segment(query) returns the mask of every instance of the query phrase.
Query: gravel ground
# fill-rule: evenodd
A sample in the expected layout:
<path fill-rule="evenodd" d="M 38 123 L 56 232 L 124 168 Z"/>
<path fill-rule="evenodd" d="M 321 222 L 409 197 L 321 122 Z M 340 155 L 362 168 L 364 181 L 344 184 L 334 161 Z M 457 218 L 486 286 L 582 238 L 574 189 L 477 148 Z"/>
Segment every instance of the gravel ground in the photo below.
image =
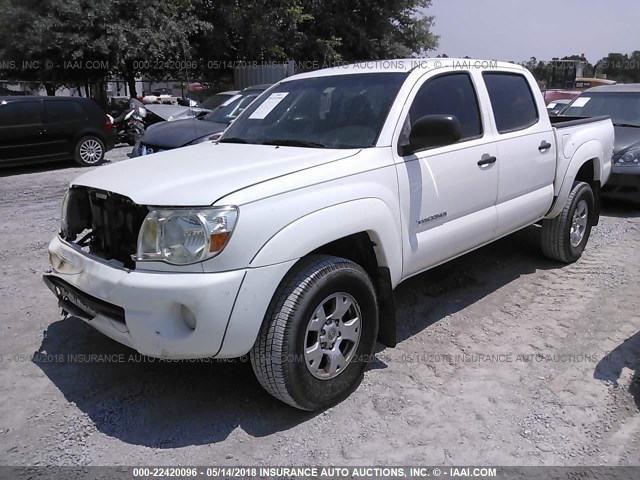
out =
<path fill-rule="evenodd" d="M 0 293 L 3 301 L 0 313 L 0 465 L 332 464 L 337 465 L 401 464 L 458 465 L 640 465 L 640 329 L 638 285 L 640 274 L 640 210 L 618 203 L 608 203 L 582 260 L 568 267 L 545 260 L 539 250 L 539 230 L 534 226 L 404 283 L 396 290 L 401 341 L 395 349 L 382 349 L 358 390 L 340 405 L 315 415 L 296 411 L 271 398 L 259 386 L 248 363 L 169 363 L 137 361 L 134 352 L 104 337 L 77 319 L 62 320 L 54 298 L 39 279 L 47 264 L 46 246 L 58 228 L 60 199 L 69 181 L 83 171 L 68 164 L 0 172 Z M 91 355 L 122 354 L 130 362 L 70 361 Z M 129 147 L 108 152 L 111 161 L 125 160 Z"/>

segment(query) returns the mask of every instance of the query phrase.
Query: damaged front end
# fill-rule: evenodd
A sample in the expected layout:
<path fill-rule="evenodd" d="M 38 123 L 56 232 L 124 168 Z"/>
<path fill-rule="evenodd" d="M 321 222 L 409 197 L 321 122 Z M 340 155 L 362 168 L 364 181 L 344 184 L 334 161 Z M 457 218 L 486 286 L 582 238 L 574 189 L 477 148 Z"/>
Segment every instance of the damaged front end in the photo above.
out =
<path fill-rule="evenodd" d="M 137 204 L 127 197 L 111 192 L 87 187 L 73 186 L 67 193 L 63 202 L 61 229 L 60 235 L 63 240 L 76 245 L 89 254 L 102 259 L 115 262 L 124 268 L 131 270 L 135 269 L 135 262 L 133 258 L 136 252 L 139 232 L 143 222 L 149 212 L 148 208 Z"/>

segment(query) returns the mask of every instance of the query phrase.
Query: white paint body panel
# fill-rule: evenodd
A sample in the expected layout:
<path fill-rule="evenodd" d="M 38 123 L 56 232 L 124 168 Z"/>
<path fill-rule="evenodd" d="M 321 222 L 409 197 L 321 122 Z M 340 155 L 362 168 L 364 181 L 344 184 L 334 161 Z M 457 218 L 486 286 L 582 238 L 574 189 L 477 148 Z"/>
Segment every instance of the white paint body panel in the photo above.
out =
<path fill-rule="evenodd" d="M 393 288 L 409 277 L 556 213 L 563 206 L 576 173 L 585 162 L 597 158 L 596 179 L 604 183 L 609 175 L 614 128 L 605 121 L 555 130 L 549 122 L 543 100 L 530 74 L 516 65 L 500 63 L 489 69 L 523 74 L 532 86 L 540 114 L 540 122 L 525 130 L 499 136 L 482 76 L 483 68 L 473 68 L 474 61 L 450 59 L 422 59 L 324 70 L 291 77 L 283 81 L 327 75 L 354 75 L 376 71 L 408 72 L 373 149 L 337 150 L 230 144 L 203 144 L 136 159 L 93 170 L 71 183 L 117 192 L 142 205 L 174 207 L 183 206 L 237 205 L 241 214 L 226 250 L 213 259 L 185 268 L 156 263 L 139 263 L 135 271 L 125 271 L 92 257 L 57 238 L 50 245 L 51 254 L 67 258 L 78 273 L 51 273 L 90 295 L 124 308 L 127 325 L 117 324 L 101 316 L 87 322 L 114 339 L 151 356 L 165 358 L 234 357 L 246 354 L 253 344 L 269 304 L 278 285 L 297 260 L 321 246 L 351 234 L 366 232 L 374 243 L 378 264 L 389 268 Z M 435 75 L 462 70 L 470 73 L 480 101 L 483 137 L 401 158 L 397 148 L 400 131 L 417 89 Z M 184 321 L 183 305 L 198 319 L 195 330 L 188 329 Z M 476 164 L 485 155 L 497 157 L 497 163 L 481 167 Z M 553 147 L 542 154 L 537 148 L 545 140 Z"/>

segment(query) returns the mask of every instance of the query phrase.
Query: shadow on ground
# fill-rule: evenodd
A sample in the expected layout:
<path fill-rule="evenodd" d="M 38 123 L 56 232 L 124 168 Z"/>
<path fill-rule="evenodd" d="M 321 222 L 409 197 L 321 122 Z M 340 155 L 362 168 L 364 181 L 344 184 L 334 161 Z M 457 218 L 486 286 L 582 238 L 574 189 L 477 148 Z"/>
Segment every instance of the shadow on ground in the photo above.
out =
<path fill-rule="evenodd" d="M 250 435 L 258 437 L 289 429 L 312 418 L 313 414 L 298 411 L 275 400 L 260 387 L 248 362 L 238 361 L 233 363 L 199 362 L 166 363 L 152 360 L 142 361 L 135 352 L 108 339 L 78 319 L 71 318 L 49 325 L 35 362 L 68 399 L 90 417 L 100 431 L 128 443 L 158 448 L 168 448 L 215 443 L 224 440 L 238 426 Z M 561 266 L 542 257 L 539 245 L 539 227 L 531 227 L 520 232 L 405 282 L 396 291 L 400 341 L 411 337 L 447 315 L 462 309 L 522 275 L 539 269 L 556 268 Z M 381 362 L 376 362 L 372 368 L 386 368 Z M 58 356 L 62 356 L 65 362 L 51 362 Z M 92 359 L 89 355 L 103 355 Z"/>
<path fill-rule="evenodd" d="M 640 332 L 627 339 L 602 359 L 597 365 L 594 372 L 594 378 L 610 382 L 617 388 L 620 377 L 624 368 L 627 368 L 635 372 L 634 373 L 629 390 L 633 396 L 636 404 L 640 410 Z"/>
<path fill-rule="evenodd" d="M 249 361 L 217 362 L 213 360 L 196 362 L 165 362 L 141 356 L 136 352 L 105 337 L 77 318 L 70 318 L 50 324 L 38 354 L 34 354 L 34 361 L 60 390 L 68 401 L 73 402 L 90 417 L 99 431 L 128 443 L 157 448 L 175 448 L 190 445 L 210 444 L 223 440 L 239 426 L 250 435 L 258 437 L 287 429 L 312 417 L 312 414 L 293 409 L 274 399 L 262 389 L 254 376 Z"/>
<path fill-rule="evenodd" d="M 604 197 L 602 200 L 602 207 L 601 211 L 602 215 L 619 218 L 635 218 L 640 217 L 640 198 L 636 199 L 631 198 L 619 199 Z"/>
<path fill-rule="evenodd" d="M 435 323 L 446 316 L 456 313 L 522 276 L 540 270 L 562 268 L 563 265 L 548 259 L 542 255 L 540 244 L 541 227 L 532 226 L 482 248 L 408 280 L 396 289 L 396 301 L 398 312 L 398 340 L 403 341 Z"/>
<path fill-rule="evenodd" d="M 40 173 L 68 169 L 77 168 L 80 166 L 72 160 L 67 161 L 60 161 L 44 163 L 40 163 L 16 166 L 4 167 L 0 168 L 0 178 L 5 177 L 9 177 L 17 175 L 22 175 Z"/>
<path fill-rule="evenodd" d="M 463 309 L 521 276 L 540 270 L 563 268 L 562 264 L 548 260 L 541 252 L 541 226 L 531 226 L 482 248 L 408 280 L 398 287 L 395 293 L 398 312 L 398 334 L 399 342 L 406 339 L 435 323 L 442 318 Z M 602 216 L 625 218 L 640 217 L 640 207 L 636 204 L 608 198 L 603 205 Z"/>

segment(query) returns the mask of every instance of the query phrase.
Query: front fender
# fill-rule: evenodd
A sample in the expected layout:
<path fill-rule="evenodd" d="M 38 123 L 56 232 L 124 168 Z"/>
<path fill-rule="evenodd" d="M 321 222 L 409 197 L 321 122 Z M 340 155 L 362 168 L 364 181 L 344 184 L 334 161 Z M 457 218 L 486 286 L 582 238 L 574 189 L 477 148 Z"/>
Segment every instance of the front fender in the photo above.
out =
<path fill-rule="evenodd" d="M 608 169 L 604 168 L 605 164 L 602 159 L 605 158 L 605 154 L 602 143 L 596 140 L 593 140 L 581 145 L 574 153 L 566 169 L 560 188 L 557 193 L 555 202 L 545 218 L 554 218 L 559 215 L 564 207 L 568 197 L 571 191 L 577 175 L 581 167 L 589 161 L 594 161 L 594 176 L 593 180 L 603 183 L 608 177 Z M 557 172 L 560 176 L 563 173 Z"/>
<path fill-rule="evenodd" d="M 400 281 L 401 273 L 402 251 L 400 236 L 401 228 L 399 216 L 394 214 L 386 203 L 376 198 L 365 198 L 338 204 L 312 212 L 290 223 L 281 229 L 265 243 L 251 260 L 250 267 L 255 268 L 285 262 L 303 257 L 322 246 L 342 238 L 362 232 L 367 232 L 373 243 L 379 266 L 388 267 L 394 288 Z"/>

